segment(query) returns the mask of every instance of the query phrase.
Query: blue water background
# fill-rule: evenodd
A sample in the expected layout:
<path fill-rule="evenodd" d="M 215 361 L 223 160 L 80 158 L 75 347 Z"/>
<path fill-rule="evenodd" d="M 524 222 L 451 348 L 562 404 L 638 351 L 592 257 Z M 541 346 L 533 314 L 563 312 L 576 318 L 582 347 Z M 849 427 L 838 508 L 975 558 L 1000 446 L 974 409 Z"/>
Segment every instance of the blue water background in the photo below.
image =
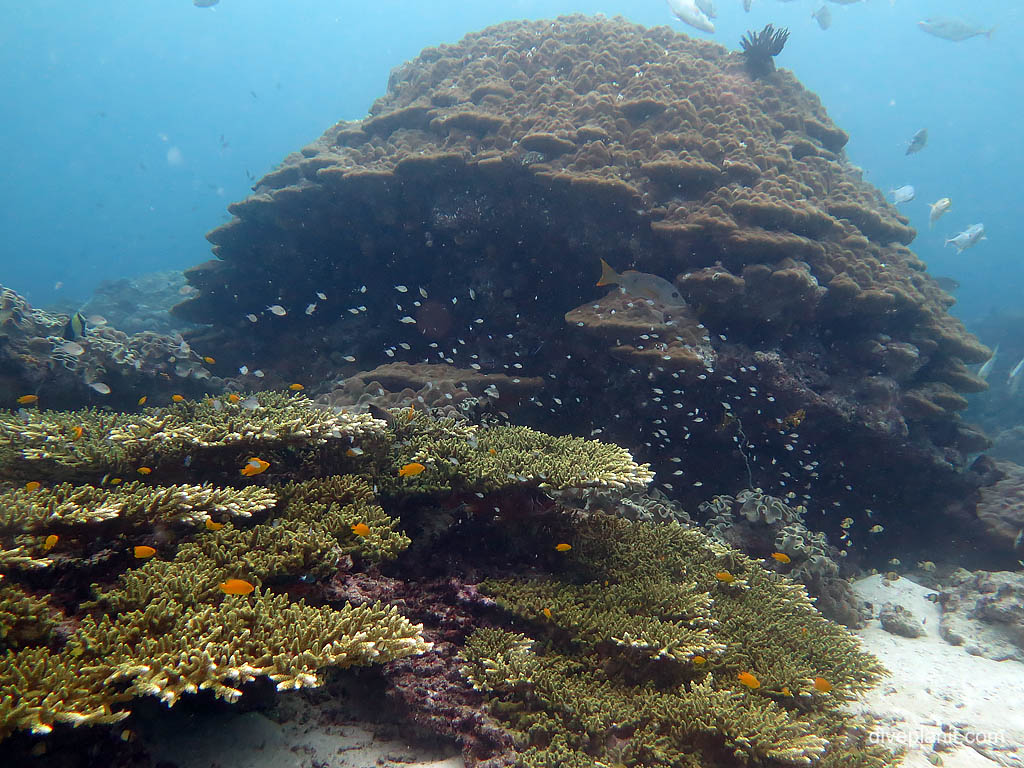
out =
<path fill-rule="evenodd" d="M 548 17 L 571 12 L 619 14 L 646 25 L 662 24 L 736 48 L 743 31 L 770 22 L 791 27 L 792 37 L 778 61 L 821 97 L 834 120 L 851 135 L 848 156 L 880 190 L 913 183 L 918 198 L 901 208 L 920 232 L 912 247 L 934 274 L 953 276 L 962 283 L 956 312 L 970 321 L 994 308 L 1019 309 L 1024 281 L 1021 140 L 1024 13 L 1018 4 L 987 0 L 966 4 L 952 0 L 876 0 L 849 6 L 828 3 L 834 26 L 823 32 L 809 14 L 820 2 L 755 0 L 752 13 L 743 13 L 740 0 L 718 0 L 717 34 L 706 36 L 672 19 L 664 2 L 455 1 L 223 0 L 213 9 L 195 8 L 189 0 L 30 0 L 0 4 L 0 99 L 5 108 L 0 130 L 5 182 L 0 189 L 0 281 L 38 304 L 85 299 L 100 280 L 187 267 L 210 257 L 204 233 L 228 219 L 226 205 L 247 195 L 251 182 L 341 118 L 358 119 L 385 90 L 389 70 L 430 45 L 456 41 L 466 33 L 507 19 Z M 955 14 L 997 29 L 992 38 L 953 43 L 927 36 L 916 27 L 918 19 Z M 942 240 L 976 221 L 984 222 L 989 239 L 959 257 Z M 954 209 L 929 232 L 927 203 L 949 195 Z M 920 154 L 904 156 L 905 143 L 922 126 L 929 128 L 929 145 Z"/>

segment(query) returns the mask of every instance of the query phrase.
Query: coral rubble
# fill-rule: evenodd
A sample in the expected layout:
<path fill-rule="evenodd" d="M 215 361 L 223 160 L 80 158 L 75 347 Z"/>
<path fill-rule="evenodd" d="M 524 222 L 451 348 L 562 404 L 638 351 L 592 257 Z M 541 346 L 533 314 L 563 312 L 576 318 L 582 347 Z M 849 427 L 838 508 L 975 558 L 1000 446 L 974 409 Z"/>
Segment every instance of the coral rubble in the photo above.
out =
<path fill-rule="evenodd" d="M 756 486 L 827 510 L 840 506 L 853 512 L 852 537 L 875 524 L 867 515 L 912 517 L 972 488 L 964 457 L 986 445 L 984 435 L 962 423 L 963 395 L 986 386 L 965 367 L 990 355 L 947 311 L 952 301 L 907 246 L 916 235 L 907 222 L 842 156 L 847 137 L 789 71 L 751 80 L 740 55 L 662 27 L 647 29 L 621 20 L 572 16 L 550 21 L 505 23 L 424 52 L 397 70 L 365 120 L 338 123 L 259 181 L 252 196 L 229 206 L 234 218 L 208 234 L 216 258 L 187 271 L 196 293 L 174 310 L 183 318 L 211 325 L 189 340 L 232 366 L 258 366 L 288 380 L 338 381 L 384 364 L 443 365 L 530 380 L 530 395 L 499 403 L 512 420 L 550 432 L 600 436 L 627 447 L 658 471 L 664 493 L 692 506 L 713 495 Z M 674 281 L 688 306 L 676 312 L 596 289 L 600 259 Z M 822 527 L 837 535 L 840 516 L 822 519 Z M 406 399 L 435 397 L 412 385 Z"/>
<path fill-rule="evenodd" d="M 940 631 L 943 639 L 954 645 L 964 646 L 968 653 L 1000 661 L 1010 659 L 1024 662 L 1024 574 L 1005 571 L 988 572 L 984 571 L 971 572 L 958 568 L 950 577 L 950 584 L 940 592 L 938 601 L 942 609 Z"/>
<path fill-rule="evenodd" d="M 84 335 L 68 333 L 69 316 L 51 313 L 32 307 L 13 290 L 0 285 L 0 404 L 9 408 L 25 394 L 37 395 L 40 403 L 52 408 L 69 408 L 90 405 L 128 408 L 144 395 L 156 402 L 168 402 L 173 394 L 194 396 L 221 389 L 223 383 L 211 368 L 214 358 L 198 354 L 178 333 L 166 334 L 147 330 L 129 334 L 102 321 L 94 325 L 86 320 Z"/>

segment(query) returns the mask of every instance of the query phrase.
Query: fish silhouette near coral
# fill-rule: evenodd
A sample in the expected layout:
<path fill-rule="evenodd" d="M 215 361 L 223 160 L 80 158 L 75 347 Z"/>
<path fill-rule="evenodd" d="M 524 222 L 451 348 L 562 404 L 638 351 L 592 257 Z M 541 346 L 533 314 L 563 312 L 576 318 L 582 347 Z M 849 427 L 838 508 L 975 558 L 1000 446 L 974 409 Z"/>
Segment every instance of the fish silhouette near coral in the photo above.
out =
<path fill-rule="evenodd" d="M 650 300 L 668 307 L 678 307 L 685 306 L 685 302 L 676 287 L 669 281 L 656 275 L 628 269 L 619 275 L 605 260 L 601 258 L 602 273 L 596 285 L 600 287 L 611 285 L 618 285 L 623 292 L 637 297 Z"/>

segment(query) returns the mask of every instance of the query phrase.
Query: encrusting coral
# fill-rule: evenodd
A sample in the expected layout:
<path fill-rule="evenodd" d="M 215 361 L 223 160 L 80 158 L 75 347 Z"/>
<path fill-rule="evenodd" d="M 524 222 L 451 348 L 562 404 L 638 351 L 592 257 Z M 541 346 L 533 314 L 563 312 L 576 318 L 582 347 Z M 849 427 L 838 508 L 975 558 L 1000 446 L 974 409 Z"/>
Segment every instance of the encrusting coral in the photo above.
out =
<path fill-rule="evenodd" d="M 699 532 L 679 525 L 632 522 L 599 514 L 575 523 L 564 567 L 548 577 L 492 581 L 480 585 L 533 636 L 497 628 L 482 628 L 469 637 L 464 648 L 465 674 L 487 697 L 489 712 L 520 735 L 522 766 L 586 765 L 723 766 L 765 761 L 798 766 L 884 766 L 894 764 L 893 754 L 867 743 L 865 725 L 843 714 L 839 706 L 875 682 L 885 670 L 846 631 L 821 617 L 802 588 Z"/>

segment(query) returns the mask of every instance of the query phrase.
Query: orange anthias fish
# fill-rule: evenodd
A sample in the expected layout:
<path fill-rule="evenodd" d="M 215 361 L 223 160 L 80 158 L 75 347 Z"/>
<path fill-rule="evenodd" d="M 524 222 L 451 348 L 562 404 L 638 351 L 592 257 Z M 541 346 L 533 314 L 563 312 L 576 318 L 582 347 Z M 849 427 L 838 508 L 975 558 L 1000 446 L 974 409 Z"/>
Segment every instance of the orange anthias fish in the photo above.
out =
<path fill-rule="evenodd" d="M 294 383 L 290 385 L 289 384 L 289 389 L 293 391 L 300 391 L 304 389 L 303 385 L 299 383 Z"/>
<path fill-rule="evenodd" d="M 84 432 L 84 428 L 81 426 L 76 426 L 72 428 L 72 439 L 77 440 L 81 438 Z"/>
<path fill-rule="evenodd" d="M 208 364 L 215 364 L 216 362 L 215 358 L 211 356 L 203 356 L 203 361 Z"/>
<path fill-rule="evenodd" d="M 216 531 L 221 529 L 224 527 L 224 523 L 219 523 L 214 521 L 210 519 L 205 520 L 205 526 L 208 530 L 212 531 Z"/>
<path fill-rule="evenodd" d="M 364 537 L 370 534 L 371 530 L 367 524 L 361 522 L 351 526 L 351 529 L 354 534 L 360 537 Z"/>
<path fill-rule="evenodd" d="M 571 544 L 565 543 L 560 543 L 555 546 L 555 550 L 559 552 L 566 552 L 572 549 Z"/>
<path fill-rule="evenodd" d="M 242 399 L 237 393 L 232 393 L 227 396 L 227 400 L 233 404 L 237 403 Z"/>
<path fill-rule="evenodd" d="M 186 398 L 180 394 L 174 394 L 170 397 L 172 401 L 178 403 L 183 402 Z"/>
<path fill-rule="evenodd" d="M 232 595 L 247 595 L 253 592 L 255 588 L 250 582 L 240 579 L 229 579 L 219 585 L 219 587 L 225 594 Z"/>
<path fill-rule="evenodd" d="M 250 457 L 245 466 L 240 470 L 240 474 L 247 477 L 260 474 L 265 471 L 270 467 L 270 463 L 263 460 L 257 457 Z"/>
<path fill-rule="evenodd" d="M 831 691 L 832 687 L 831 683 L 823 677 L 815 677 L 813 681 L 813 687 L 818 691 L 824 693 Z"/>
<path fill-rule="evenodd" d="M 133 547 L 133 554 L 136 559 L 147 559 L 153 556 L 157 553 L 157 550 L 151 546 L 145 545 L 138 545 Z"/>
<path fill-rule="evenodd" d="M 16 401 L 19 404 L 24 405 L 36 403 L 39 399 L 37 395 L 32 394 L 29 394 L 18 397 Z"/>
<path fill-rule="evenodd" d="M 725 583 L 731 583 L 735 581 L 735 576 L 731 572 L 727 571 L 721 571 L 715 573 L 715 578 L 719 581 Z"/>
<path fill-rule="evenodd" d="M 152 473 L 152 468 L 146 466 L 142 466 L 136 469 L 138 474 L 144 475 L 148 475 Z"/>
<path fill-rule="evenodd" d="M 692 660 L 695 665 L 702 665 L 706 663 L 707 659 L 703 656 L 699 655 L 695 655 Z"/>
<path fill-rule="evenodd" d="M 147 396 L 143 395 L 137 401 L 137 405 L 141 406 L 145 404 L 147 402 L 148 398 Z"/>
<path fill-rule="evenodd" d="M 545 607 L 542 610 L 543 615 L 548 619 L 551 619 L 553 614 L 550 608 Z"/>
<path fill-rule="evenodd" d="M 421 463 L 417 462 L 413 462 L 405 465 L 398 471 L 398 476 L 405 477 L 415 476 L 423 472 L 427 468 Z"/>
<path fill-rule="evenodd" d="M 59 539 L 58 535 L 54 534 L 50 534 L 44 539 L 43 549 L 47 551 L 51 550 L 57 543 Z"/>
<path fill-rule="evenodd" d="M 596 285 L 600 287 L 610 285 L 618 285 L 623 292 L 642 299 L 648 299 L 667 307 L 682 307 L 686 304 L 678 290 L 671 282 L 657 275 L 630 270 L 619 274 L 605 261 L 601 258 L 602 274 Z"/>
<path fill-rule="evenodd" d="M 757 677 L 751 673 L 746 671 L 738 673 L 737 678 L 741 684 L 751 689 L 755 689 L 759 688 L 761 684 Z"/>
<path fill-rule="evenodd" d="M 781 563 L 786 564 L 791 563 L 791 558 L 784 553 L 778 552 L 773 552 L 770 557 Z"/>
<path fill-rule="evenodd" d="M 29 481 L 24 485 L 25 490 L 29 491 L 33 491 L 37 490 L 41 487 L 41 483 L 38 481 Z"/>

